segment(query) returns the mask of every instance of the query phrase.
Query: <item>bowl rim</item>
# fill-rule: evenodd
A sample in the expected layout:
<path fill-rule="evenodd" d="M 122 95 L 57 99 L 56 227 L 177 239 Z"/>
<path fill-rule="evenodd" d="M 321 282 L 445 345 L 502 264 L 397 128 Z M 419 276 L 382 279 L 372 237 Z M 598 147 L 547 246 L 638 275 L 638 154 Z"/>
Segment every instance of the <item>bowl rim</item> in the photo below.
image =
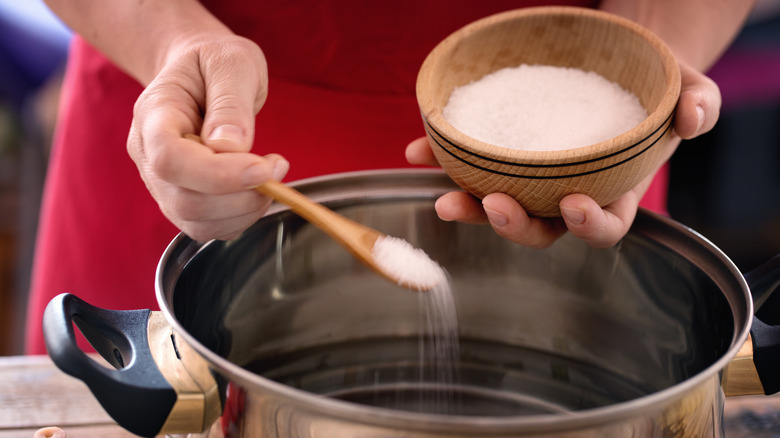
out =
<path fill-rule="evenodd" d="M 425 126 L 434 130 L 438 136 L 465 153 L 481 159 L 499 164 L 532 168 L 582 165 L 618 155 L 638 145 L 662 128 L 671 129 L 681 86 L 679 65 L 672 51 L 660 37 L 640 24 L 615 14 L 595 9 L 573 6 L 539 6 L 516 9 L 487 16 L 470 23 L 453 32 L 443 40 L 428 54 L 419 71 L 416 84 L 417 100 Z M 426 93 L 427 85 L 433 80 L 432 71 L 437 57 L 453 48 L 459 40 L 485 27 L 504 22 L 545 15 L 552 16 L 585 17 L 589 19 L 601 20 L 623 28 L 637 35 L 654 49 L 661 59 L 666 77 L 666 90 L 657 107 L 641 122 L 633 128 L 607 140 L 577 148 L 557 150 L 528 150 L 508 148 L 491 144 L 466 135 L 452 126 L 443 116 L 441 108 L 436 108 L 429 93 Z M 634 156 L 638 156 L 649 147 Z"/>

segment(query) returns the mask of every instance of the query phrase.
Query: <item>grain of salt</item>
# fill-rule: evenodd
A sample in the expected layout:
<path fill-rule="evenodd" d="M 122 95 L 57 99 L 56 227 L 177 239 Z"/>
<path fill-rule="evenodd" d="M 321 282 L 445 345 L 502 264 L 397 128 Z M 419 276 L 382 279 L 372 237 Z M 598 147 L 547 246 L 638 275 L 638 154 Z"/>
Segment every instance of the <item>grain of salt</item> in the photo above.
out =
<path fill-rule="evenodd" d="M 413 287 L 417 286 L 421 289 L 427 289 L 443 281 L 447 281 L 446 273 L 440 265 L 434 261 L 422 250 L 413 246 L 404 239 L 390 236 L 382 236 L 375 241 L 371 255 L 379 268 L 392 277 L 397 278 L 399 284 Z"/>
<path fill-rule="evenodd" d="M 521 65 L 513 68 L 505 68 L 487 75 L 476 81 L 454 89 L 443 111 L 443 116 L 453 127 L 475 139 L 506 148 L 529 150 L 560 150 L 581 147 L 607 140 L 631 129 L 647 117 L 647 112 L 635 95 L 596 73 L 578 69 L 541 65 Z"/>

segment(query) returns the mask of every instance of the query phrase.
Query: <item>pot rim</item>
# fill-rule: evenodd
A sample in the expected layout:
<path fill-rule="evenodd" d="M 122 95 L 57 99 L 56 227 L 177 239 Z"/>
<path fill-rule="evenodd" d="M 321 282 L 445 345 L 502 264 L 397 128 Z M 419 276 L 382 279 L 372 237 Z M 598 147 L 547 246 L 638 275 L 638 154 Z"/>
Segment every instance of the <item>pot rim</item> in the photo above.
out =
<path fill-rule="evenodd" d="M 197 243 L 182 233 L 176 236 L 165 250 L 158 264 L 155 276 L 155 290 L 159 307 L 168 322 L 210 365 L 212 369 L 249 390 L 261 389 L 270 395 L 292 401 L 298 406 L 330 416 L 366 424 L 389 426 L 403 424 L 405 428 L 429 431 L 478 431 L 485 434 L 487 425 L 492 434 L 521 429 L 525 432 L 560 428 L 562 420 L 570 427 L 586 427 L 596 424 L 603 424 L 633 416 L 638 412 L 646 413 L 656 411 L 683 397 L 701 385 L 705 385 L 725 367 L 747 340 L 753 316 L 753 304 L 748 284 L 736 265 L 714 244 L 696 231 L 670 218 L 640 208 L 632 227 L 680 255 L 712 277 L 718 286 L 731 281 L 743 294 L 723 292 L 732 310 L 734 329 L 730 347 L 719 359 L 702 371 L 675 385 L 642 397 L 612 405 L 573 412 L 512 417 L 503 416 L 497 417 L 429 414 L 366 406 L 311 393 L 276 382 L 249 371 L 218 355 L 196 340 L 176 319 L 169 304 L 168 296 L 175 281 L 166 280 L 165 269 L 172 260 L 189 259 L 209 243 Z M 417 196 L 421 193 L 436 195 L 459 189 L 440 169 L 388 169 L 341 173 L 305 179 L 289 184 L 304 192 L 315 187 L 326 188 L 333 182 L 353 181 L 345 186 L 350 190 L 326 191 L 326 195 L 335 199 L 342 199 L 362 193 L 365 198 L 366 180 L 387 180 L 399 183 L 405 189 L 411 187 L 407 182 L 424 176 L 436 184 L 432 187 L 419 187 L 411 192 L 407 190 L 394 192 L 390 190 L 378 191 L 382 195 L 392 194 Z M 264 217 L 289 209 L 275 203 Z"/>

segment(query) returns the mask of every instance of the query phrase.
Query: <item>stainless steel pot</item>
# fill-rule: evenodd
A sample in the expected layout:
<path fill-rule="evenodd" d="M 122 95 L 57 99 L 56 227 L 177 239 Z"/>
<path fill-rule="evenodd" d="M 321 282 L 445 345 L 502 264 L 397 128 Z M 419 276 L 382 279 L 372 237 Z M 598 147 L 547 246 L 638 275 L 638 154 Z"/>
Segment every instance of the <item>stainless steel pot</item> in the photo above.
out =
<path fill-rule="evenodd" d="M 753 303 L 747 281 L 723 253 L 697 233 L 665 217 L 641 211 L 628 235 L 615 248 L 596 250 L 567 235 L 544 251 L 517 246 L 497 237 L 489 227 L 442 222 L 431 207 L 437 197 L 456 187 L 439 171 L 402 170 L 353 173 L 306 180 L 295 185 L 299 190 L 345 215 L 421 247 L 448 270 L 452 278 L 458 314 L 460 353 L 456 381 L 444 389 L 431 380 L 419 353 L 421 339 L 420 297 L 372 274 L 329 239 L 279 204 L 235 241 L 198 243 L 180 234 L 160 259 L 156 281 L 160 312 L 99 310 L 69 294 L 52 300 L 44 315 L 44 331 L 50 356 L 61 369 L 85 381 L 109 413 L 124 427 L 139 434 L 202 432 L 252 437 L 417 437 L 722 436 L 723 392 L 779 391 L 772 325 L 753 325 Z M 774 258 L 750 281 L 761 285 L 760 300 L 764 309 L 778 308 L 770 294 L 780 280 L 780 259 Z M 104 368 L 76 347 L 74 322 L 96 348 L 116 369 Z M 737 361 L 739 349 L 762 348 Z M 426 403 L 445 393 L 450 403 Z"/>

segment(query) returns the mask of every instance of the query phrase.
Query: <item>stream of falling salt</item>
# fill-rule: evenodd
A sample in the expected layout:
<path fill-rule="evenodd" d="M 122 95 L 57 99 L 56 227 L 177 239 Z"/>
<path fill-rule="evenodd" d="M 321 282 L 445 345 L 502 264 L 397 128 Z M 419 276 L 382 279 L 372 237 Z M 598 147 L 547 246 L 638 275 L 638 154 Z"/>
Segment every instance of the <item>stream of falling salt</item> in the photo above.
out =
<path fill-rule="evenodd" d="M 382 269 L 390 273 L 402 283 L 417 285 L 433 285 L 429 290 L 418 292 L 419 336 L 418 348 L 419 360 L 419 392 L 418 408 L 420 412 L 445 414 L 458 412 L 460 404 L 454 389 L 459 383 L 458 363 L 460 359 L 457 314 L 450 277 L 442 267 L 434 261 L 423 251 L 414 247 L 403 239 L 386 236 L 377 240 L 373 249 L 373 258 Z"/>
<path fill-rule="evenodd" d="M 456 396 L 459 392 L 453 389 L 460 383 L 458 368 L 460 357 L 457 313 L 450 278 L 442 268 L 441 279 L 431 290 L 418 294 L 420 325 L 419 353 L 420 359 L 420 377 L 423 387 L 427 384 L 432 385 L 432 391 L 420 390 L 420 411 L 451 415 L 460 411 L 460 401 Z"/>

